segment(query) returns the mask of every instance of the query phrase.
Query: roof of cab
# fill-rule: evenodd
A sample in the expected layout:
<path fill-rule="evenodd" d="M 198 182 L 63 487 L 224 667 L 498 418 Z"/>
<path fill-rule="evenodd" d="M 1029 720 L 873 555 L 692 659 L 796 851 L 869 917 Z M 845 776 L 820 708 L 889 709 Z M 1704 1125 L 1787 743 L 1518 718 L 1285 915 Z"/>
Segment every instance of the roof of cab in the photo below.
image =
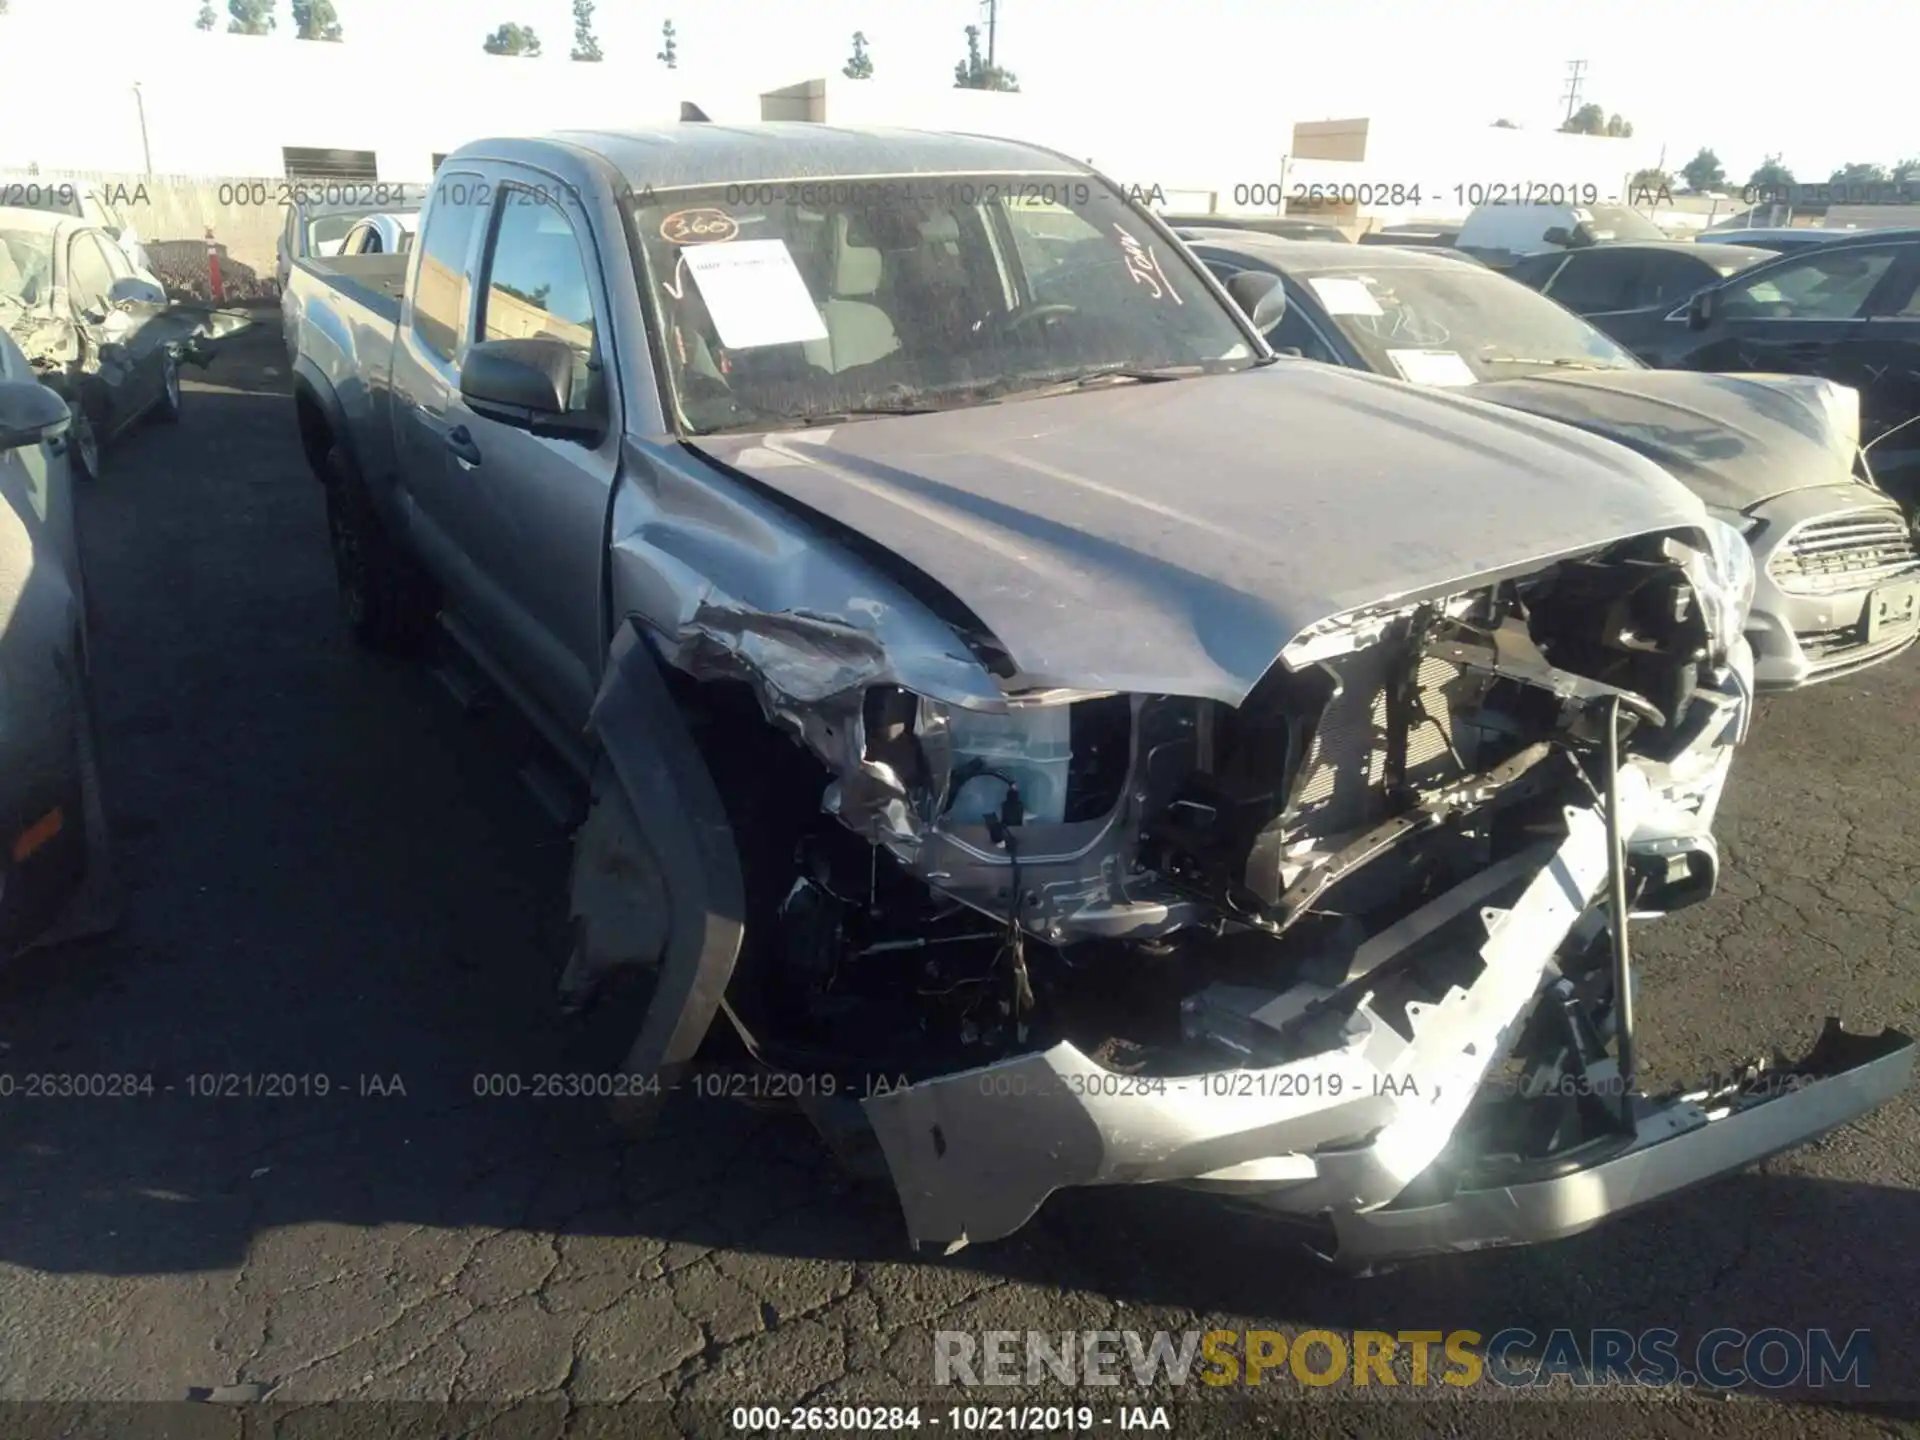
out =
<path fill-rule="evenodd" d="M 82 220 L 70 214 L 25 207 L 0 207 L 0 225 L 15 231 L 39 231 L 55 234 L 67 228 L 88 228 Z"/>
<path fill-rule="evenodd" d="M 551 166 L 565 152 L 596 157 L 636 188 L 666 188 L 826 177 L 878 177 L 904 175 L 1041 174 L 1088 176 L 1089 168 L 1040 147 L 992 137 L 898 129 L 843 127 L 811 122 L 774 122 L 746 125 L 687 121 L 631 130 L 567 130 L 536 138 L 497 138 L 474 141 L 445 158 L 443 170 L 465 160 L 492 158 Z"/>
<path fill-rule="evenodd" d="M 1190 246 L 1242 253 L 1279 270 L 1360 269 L 1364 270 L 1405 269 L 1461 270 L 1479 268 L 1471 258 L 1434 247 L 1361 246 L 1325 241 L 1282 239 L 1254 232 L 1234 230 L 1204 230 L 1182 227 L 1182 236 Z"/>

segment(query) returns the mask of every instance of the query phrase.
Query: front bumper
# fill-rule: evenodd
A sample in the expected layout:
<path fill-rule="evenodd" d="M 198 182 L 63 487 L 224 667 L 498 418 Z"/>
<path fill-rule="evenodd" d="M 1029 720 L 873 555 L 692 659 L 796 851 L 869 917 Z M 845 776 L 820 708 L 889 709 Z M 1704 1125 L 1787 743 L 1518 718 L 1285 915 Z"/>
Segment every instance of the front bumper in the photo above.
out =
<path fill-rule="evenodd" d="M 1158 1077 L 1114 1073 L 1070 1043 L 869 1097 L 860 1106 L 887 1162 L 914 1243 L 948 1250 L 1013 1233 L 1059 1188 L 1159 1182 L 1199 1188 L 1333 1231 L 1324 1253 L 1362 1268 L 1396 1256 L 1545 1240 L 1584 1229 L 1613 1213 L 1791 1147 L 1870 1110 L 1908 1082 L 1913 1052 L 1903 1036 L 1882 1037 L 1867 1059 L 1806 1070 L 1819 1085 L 1722 1112 L 1704 1101 L 1635 1101 L 1634 1124 L 1601 1153 L 1570 1156 L 1557 1175 L 1455 1185 L 1439 1198 L 1436 1179 L 1461 1171 L 1450 1153 L 1475 1101 L 1518 1042 L 1568 943 L 1584 943 L 1598 930 L 1608 869 L 1605 822 L 1593 806 L 1567 805 L 1564 837 L 1513 856 L 1434 899 L 1367 943 L 1366 974 L 1419 947 L 1472 945 L 1481 965 L 1471 984 L 1389 1019 L 1366 994 L 1320 1051 L 1282 1063 Z M 1705 695 L 1666 760 L 1636 759 L 1620 773 L 1621 824 L 1631 865 L 1680 865 L 1692 880 L 1637 912 L 1668 910 L 1710 894 L 1718 863 L 1708 828 L 1734 746 L 1745 733 L 1752 671 L 1742 646 L 1717 695 Z M 1301 986 L 1282 994 L 1211 984 L 1182 1003 L 1186 1033 L 1235 1046 L 1285 1025 L 1321 993 Z"/>
<path fill-rule="evenodd" d="M 1757 590 L 1746 633 L 1755 653 L 1757 682 L 1762 690 L 1786 690 L 1854 673 L 1904 653 L 1920 638 L 1920 564 L 1903 571 L 1866 566 L 1856 581 L 1842 573 L 1820 579 L 1820 593 L 1808 593 L 1804 581 L 1783 582 L 1781 571 L 1794 572 L 1789 555 L 1797 532 L 1805 535 L 1807 525 L 1842 525 L 1847 518 L 1883 512 L 1903 531 L 1907 528 L 1896 505 L 1863 486 L 1850 484 L 1796 491 L 1770 501 L 1750 513 L 1764 524 L 1754 537 Z"/>
<path fill-rule="evenodd" d="M 1423 1190 L 1429 1180 L 1445 1197 L 1403 1202 L 1363 1213 L 1331 1214 L 1332 1245 L 1322 1255 L 1343 1268 L 1363 1271 L 1387 1262 L 1422 1256 L 1545 1242 L 1578 1234 L 1612 1217 L 1749 1166 L 1860 1118 L 1902 1091 L 1912 1080 L 1916 1048 L 1909 1037 L 1889 1029 L 1876 1036 L 1849 1035 L 1831 1018 L 1811 1053 L 1791 1066 L 1763 1072 L 1739 1093 L 1682 1095 L 1658 1101 L 1635 1096 L 1633 1134 L 1555 1173 L 1464 1180 L 1443 1163 L 1410 1190 Z"/>

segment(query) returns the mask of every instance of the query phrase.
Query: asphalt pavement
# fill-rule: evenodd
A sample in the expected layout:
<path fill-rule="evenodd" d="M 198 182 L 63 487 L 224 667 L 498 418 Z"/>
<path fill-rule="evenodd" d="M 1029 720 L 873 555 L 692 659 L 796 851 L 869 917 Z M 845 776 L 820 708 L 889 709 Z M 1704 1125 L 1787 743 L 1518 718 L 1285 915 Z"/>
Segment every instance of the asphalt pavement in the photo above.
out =
<path fill-rule="evenodd" d="M 337 617 L 320 493 L 297 448 L 278 332 L 270 321 L 187 382 L 183 425 L 139 433 L 114 450 L 81 504 L 107 785 L 129 909 L 112 938 L 31 957 L 0 977 L 0 1174 L 0 1401 L 165 1401 L 265 1394 L 273 1401 L 568 1402 L 658 1402 L 645 1415 L 709 1420 L 741 1405 L 980 1401 L 932 1384 L 934 1331 L 1475 1330 L 1871 1331 L 1875 1365 L 1869 1391 L 1721 1398 L 1650 1389 L 1517 1402 L 1482 1388 L 1303 1387 L 1281 1370 L 1256 1390 L 1160 1392 L 1176 1434 L 1227 1415 L 1266 1430 L 1284 1404 L 1287 1434 L 1680 1430 L 1820 1436 L 1879 1433 L 1920 1412 L 1920 1108 L 1911 1095 L 1809 1148 L 1560 1245 L 1439 1261 L 1360 1281 L 1320 1270 L 1274 1230 L 1178 1192 L 1125 1189 L 1057 1195 L 1019 1237 L 936 1260 L 911 1257 L 892 1198 L 844 1179 L 802 1120 L 684 1096 L 642 1145 L 614 1132 L 599 1103 L 485 1095 L 494 1076 L 566 1072 L 569 1031 L 551 1006 L 562 941 L 567 840 L 517 778 L 530 742 L 500 715 L 468 716 L 425 671 L 358 652 Z M 1655 1082 L 1809 1042 L 1829 1012 L 1860 1028 L 1920 1028 L 1920 838 L 1912 819 L 1920 654 L 1863 676 L 1763 703 L 1722 813 L 1725 885 L 1712 903 L 1639 930 L 1641 1056 Z M 121 1097 L 23 1098 L 19 1076 L 123 1076 Z M 1113 1405 L 1051 1381 L 985 1398 Z M 1840 1404 L 1865 1397 L 1897 1407 L 1868 1415 Z"/>

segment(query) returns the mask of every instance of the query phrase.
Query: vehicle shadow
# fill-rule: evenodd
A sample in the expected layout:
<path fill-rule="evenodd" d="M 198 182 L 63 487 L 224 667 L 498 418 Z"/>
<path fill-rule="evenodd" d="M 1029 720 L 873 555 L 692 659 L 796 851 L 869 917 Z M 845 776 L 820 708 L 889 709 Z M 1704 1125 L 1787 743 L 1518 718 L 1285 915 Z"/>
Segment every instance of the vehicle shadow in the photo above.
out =
<path fill-rule="evenodd" d="M 203 390 L 190 381 L 182 426 L 135 436 L 106 480 L 82 496 L 108 791 L 130 904 L 121 931 L 105 940 L 34 956 L 0 978 L 0 1263 L 52 1275 L 141 1276 L 234 1269 L 270 1234 L 309 1225 L 630 1237 L 664 1260 L 718 1250 L 944 1276 L 956 1326 L 990 1327 L 1006 1283 L 1125 1302 L 1118 1325 L 1179 1330 L 1210 1320 L 1337 1329 L 1675 1328 L 1870 1328 L 1887 1372 L 1918 1336 L 1920 1192 L 1797 1175 L 1790 1158 L 1555 1247 L 1445 1259 L 1360 1281 L 1305 1260 L 1286 1233 L 1188 1193 L 1140 1187 L 1057 1195 L 1020 1235 L 936 1261 L 909 1257 L 891 1195 L 845 1178 L 801 1119 L 682 1093 L 641 1144 L 618 1133 L 597 1099 L 534 1098 L 538 1077 L 568 1073 L 572 1031 L 553 1011 L 568 843 L 515 778 L 528 743 L 502 715 L 466 716 L 423 670 L 367 657 L 345 640 L 335 611 L 320 494 L 301 458 L 283 393 L 246 375 L 281 354 L 277 329 L 262 325 L 220 355 Z"/>

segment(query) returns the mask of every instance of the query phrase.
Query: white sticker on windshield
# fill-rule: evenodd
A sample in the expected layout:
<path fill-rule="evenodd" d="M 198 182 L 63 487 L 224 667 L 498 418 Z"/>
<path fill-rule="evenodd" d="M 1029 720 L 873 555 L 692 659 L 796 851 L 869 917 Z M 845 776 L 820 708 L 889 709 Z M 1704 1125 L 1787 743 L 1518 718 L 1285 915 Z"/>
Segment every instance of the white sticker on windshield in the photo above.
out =
<path fill-rule="evenodd" d="M 1311 277 L 1308 282 L 1322 306 L 1329 315 L 1356 315 L 1378 317 L 1384 313 L 1365 281 L 1348 277 Z"/>
<path fill-rule="evenodd" d="M 711 315 L 722 344 L 732 350 L 827 339 L 829 334 L 785 243 L 777 238 L 690 246 L 680 253 Z"/>
<path fill-rule="evenodd" d="M 1390 349 L 1385 353 L 1403 378 L 1411 383 L 1440 386 L 1458 386 L 1475 384 L 1477 378 L 1462 356 L 1457 352 L 1448 350 Z"/>

